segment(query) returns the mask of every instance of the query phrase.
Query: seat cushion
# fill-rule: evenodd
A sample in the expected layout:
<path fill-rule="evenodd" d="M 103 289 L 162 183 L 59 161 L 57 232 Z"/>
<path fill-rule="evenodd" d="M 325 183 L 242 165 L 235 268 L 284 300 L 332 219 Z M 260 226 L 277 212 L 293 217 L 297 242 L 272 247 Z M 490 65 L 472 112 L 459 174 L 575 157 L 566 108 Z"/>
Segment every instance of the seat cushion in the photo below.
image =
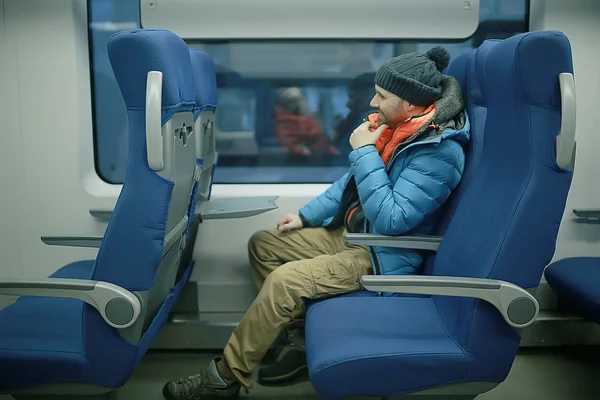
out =
<path fill-rule="evenodd" d="M 132 374 L 168 317 L 171 310 L 189 279 L 193 268 L 193 263 L 186 270 L 161 307 L 137 345 L 132 345 L 121 338 L 117 331 L 106 324 L 98 312 L 88 305 L 79 300 L 36 297 L 21 297 L 13 304 L 0 311 L 0 390 L 7 390 L 51 384 L 70 383 L 86 383 L 114 389 L 121 387 Z M 94 261 L 80 261 L 66 266 L 55 272 L 51 277 L 83 279 L 89 278 L 94 265 Z"/>
<path fill-rule="evenodd" d="M 545 277 L 552 289 L 556 291 L 560 299 L 586 317 L 600 323 L 600 276 L 600 258 L 590 257 L 579 257 L 575 258 L 568 258 L 560 260 L 548 266 L 545 271 Z"/>
<path fill-rule="evenodd" d="M 49 276 L 52 278 L 60 278 L 83 279 L 91 279 L 92 273 L 93 268 L 96 260 L 83 260 L 71 263 L 61 268 L 51 275 Z"/>
<path fill-rule="evenodd" d="M 83 301 L 70 299 L 35 297 L 21 297 L 13 304 L 0 311 L 0 371 L 0 388 L 7 389 L 39 384 L 67 382 L 80 378 L 86 364 L 82 335 L 82 315 Z M 94 264 L 93 260 L 72 263 L 56 271 L 51 277 L 60 278 L 89 279 Z"/>
<path fill-rule="evenodd" d="M 306 334 L 307 355 L 311 380 L 319 395 L 328 399 L 334 399 L 352 396 L 391 396 L 424 389 L 442 384 L 467 380 L 467 362 L 463 351 L 449 336 L 439 318 L 431 298 L 346 296 L 314 303 L 307 309 Z"/>
<path fill-rule="evenodd" d="M 7 389 L 32 385 L 63 382 L 79 377 L 85 363 L 82 335 L 82 301 L 69 299 L 21 297 L 15 303 L 0 311 L 0 368 L 3 372 L 0 376 L 0 388 Z"/>
<path fill-rule="evenodd" d="M 352 292 L 336 296 L 334 298 L 345 298 L 368 297 L 379 297 L 378 292 L 363 290 L 359 290 L 361 291 Z M 398 293 L 388 297 L 400 297 L 423 298 L 429 298 L 429 295 L 413 294 L 406 294 Z M 306 299 L 304 304 L 308 307 L 312 307 L 315 304 L 326 301 L 330 301 L 330 298 L 326 299 Z"/>
<path fill-rule="evenodd" d="M 358 297 L 376 297 L 378 296 L 376 292 L 369 291 L 365 290 L 360 290 L 362 291 L 353 292 L 340 295 L 335 297 L 337 298 Z M 305 306 L 307 310 L 317 304 L 321 302 L 331 300 L 329 299 L 305 299 Z"/>

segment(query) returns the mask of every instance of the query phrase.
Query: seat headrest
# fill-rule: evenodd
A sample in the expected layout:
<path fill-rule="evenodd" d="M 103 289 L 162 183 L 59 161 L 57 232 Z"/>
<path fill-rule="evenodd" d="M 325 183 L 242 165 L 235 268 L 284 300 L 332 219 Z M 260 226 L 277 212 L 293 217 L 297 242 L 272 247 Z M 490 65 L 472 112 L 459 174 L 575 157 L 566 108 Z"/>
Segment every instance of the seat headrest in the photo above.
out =
<path fill-rule="evenodd" d="M 469 70 L 473 77 L 469 83 L 469 95 L 474 103 L 478 105 L 486 105 L 486 91 L 485 68 L 485 64 L 488 56 L 491 49 L 501 41 L 497 40 L 486 40 L 479 48 L 475 50 L 469 63 Z"/>
<path fill-rule="evenodd" d="M 218 101 L 215 64 L 213 58 L 207 53 L 199 49 L 190 49 L 189 52 L 191 60 L 195 94 L 196 107 L 194 113 L 196 119 L 204 110 L 215 110 Z"/>
<path fill-rule="evenodd" d="M 561 104 L 559 73 L 573 73 L 572 56 L 569 41 L 563 33 L 556 31 L 537 31 L 515 36 L 498 43 L 490 52 L 485 63 L 485 75 L 488 88 L 496 92 L 501 97 L 524 101 L 528 105 L 535 105 L 549 107 L 556 110 L 560 110 Z"/>
<path fill-rule="evenodd" d="M 195 103 L 192 81 L 193 81 L 191 63 L 188 46 L 181 38 L 169 31 L 163 30 L 135 29 L 121 31 L 113 35 L 109 40 L 107 45 L 109 58 L 128 111 L 140 111 L 145 110 L 147 73 L 151 71 L 159 71 L 163 73 L 162 96 L 162 123 L 166 122 L 177 112 L 193 110 Z"/>
<path fill-rule="evenodd" d="M 454 77 L 457 81 L 460 86 L 464 91 L 467 86 L 467 62 L 471 53 L 475 50 L 468 50 L 452 58 L 450 63 L 445 73 Z"/>

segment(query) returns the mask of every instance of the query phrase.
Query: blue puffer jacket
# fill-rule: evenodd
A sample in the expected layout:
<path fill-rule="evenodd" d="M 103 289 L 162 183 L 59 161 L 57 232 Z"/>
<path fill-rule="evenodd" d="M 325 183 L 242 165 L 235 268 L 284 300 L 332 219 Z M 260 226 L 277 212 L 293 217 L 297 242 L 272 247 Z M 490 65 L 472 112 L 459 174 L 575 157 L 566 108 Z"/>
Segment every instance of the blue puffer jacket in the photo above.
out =
<path fill-rule="evenodd" d="M 442 98 L 436 102 L 436 112 L 431 121 L 444 127 L 441 132 L 428 128 L 428 122 L 414 141 L 396 152 L 386 167 L 374 146 L 366 146 L 353 151 L 349 155 L 351 170 L 334 183 L 330 188 L 300 209 L 300 217 L 311 227 L 321 226 L 334 228 L 331 224 L 333 220 L 339 221 L 338 213 L 346 213 L 339 207 L 351 176 L 355 178 L 357 190 L 365 215 L 365 232 L 393 236 L 405 234 L 429 234 L 433 230 L 440 208 L 460 181 L 464 167 L 464 151 L 461 143 L 468 141 L 470 125 L 465 111 L 460 87 L 454 78 L 445 75 L 442 83 L 443 93 Z M 370 251 L 375 274 L 394 275 L 419 274 L 423 260 L 422 253 L 414 250 L 382 247 L 371 247 Z"/>

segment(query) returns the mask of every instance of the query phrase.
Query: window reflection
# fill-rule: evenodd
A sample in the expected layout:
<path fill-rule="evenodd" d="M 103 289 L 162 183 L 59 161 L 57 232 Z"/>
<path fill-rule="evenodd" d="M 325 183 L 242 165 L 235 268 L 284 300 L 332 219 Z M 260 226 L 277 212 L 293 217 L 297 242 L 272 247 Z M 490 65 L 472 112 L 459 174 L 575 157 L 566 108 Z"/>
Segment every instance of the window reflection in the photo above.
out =
<path fill-rule="evenodd" d="M 252 41 L 210 43 L 188 42 L 189 46 L 203 49 L 213 56 L 216 64 L 219 101 L 216 119 L 217 150 L 220 154 L 214 183 L 330 183 L 347 171 L 350 148 L 348 140 L 351 133 L 371 111 L 369 102 L 374 93 L 374 74 L 381 64 L 396 55 L 415 51 L 424 52 L 438 44 L 445 46 L 453 56 L 480 45 L 483 40 L 491 38 L 504 38 L 527 30 L 528 0 L 480 0 L 480 24 L 474 36 L 463 41 L 396 41 L 392 42 L 356 41 Z M 140 23 L 139 0 L 88 0 L 93 91 L 95 150 L 98 175 L 110 183 L 122 183 L 125 175 L 127 151 L 127 122 L 125 106 L 108 60 L 106 44 L 111 35 L 120 30 L 138 27 Z"/>

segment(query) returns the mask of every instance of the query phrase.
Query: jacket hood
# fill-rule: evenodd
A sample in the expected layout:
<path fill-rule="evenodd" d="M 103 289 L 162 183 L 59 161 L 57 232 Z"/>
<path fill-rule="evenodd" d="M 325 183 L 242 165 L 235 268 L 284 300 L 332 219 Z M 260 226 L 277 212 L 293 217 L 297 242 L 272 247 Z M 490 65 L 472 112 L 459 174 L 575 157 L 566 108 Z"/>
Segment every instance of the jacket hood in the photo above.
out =
<path fill-rule="evenodd" d="M 442 90 L 442 97 L 435 102 L 436 110 L 429 124 L 427 124 L 415 134 L 414 141 L 420 141 L 431 140 L 439 137 L 440 139 L 453 138 L 461 142 L 465 142 L 469 140 L 470 136 L 469 132 L 470 126 L 467 115 L 464 108 L 464 101 L 461 88 L 456 79 L 451 76 L 444 75 L 441 82 Z M 432 125 L 437 128 L 431 128 Z"/>

